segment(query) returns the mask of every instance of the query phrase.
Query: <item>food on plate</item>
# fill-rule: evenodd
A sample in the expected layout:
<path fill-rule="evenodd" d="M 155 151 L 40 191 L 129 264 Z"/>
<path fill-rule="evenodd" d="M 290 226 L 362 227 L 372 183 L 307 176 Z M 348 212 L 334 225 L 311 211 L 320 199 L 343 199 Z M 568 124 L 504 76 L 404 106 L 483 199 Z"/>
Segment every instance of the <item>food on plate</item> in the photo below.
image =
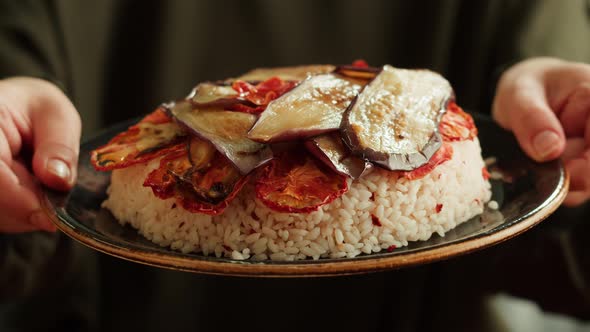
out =
<path fill-rule="evenodd" d="M 482 212 L 492 195 L 473 119 L 456 104 L 451 86 L 441 75 L 430 71 L 401 69 L 387 65 L 379 68 L 356 62 L 345 66 L 319 65 L 256 69 L 236 78 L 200 83 L 186 98 L 163 104 L 135 125 L 92 152 L 91 161 L 98 171 L 113 171 L 104 205 L 122 225 L 129 224 L 154 243 L 186 253 L 193 252 L 241 260 L 291 260 L 351 257 L 396 249 L 414 241 L 426 240 L 435 234 L 441 235 Z"/>
<path fill-rule="evenodd" d="M 426 163 L 442 145 L 438 128 L 441 116 L 445 113 L 447 103 L 451 100 L 453 92 L 449 83 L 441 76 L 431 71 L 399 69 L 386 65 L 355 99 L 342 118 L 343 138 L 354 154 L 361 156 L 390 170 L 412 170 Z"/>
<path fill-rule="evenodd" d="M 335 171 L 344 175 L 348 176 L 353 179 L 359 178 L 367 168 L 371 167 L 371 164 L 363 159 L 352 155 L 349 149 L 344 144 L 338 132 L 333 132 L 313 137 L 306 141 L 305 144 L 309 151 L 313 153 L 318 158 Z"/>
<path fill-rule="evenodd" d="M 366 82 L 361 80 L 348 78 L 334 73 L 311 76 L 298 84 L 295 88 L 269 104 L 249 132 L 248 137 L 254 140 L 265 143 L 288 140 L 300 137 L 309 137 L 339 129 L 342 119 L 342 115 Z"/>
<path fill-rule="evenodd" d="M 248 174 L 257 167 L 272 158 L 272 153 L 269 146 L 254 141 L 248 138 L 248 131 L 256 121 L 257 115 L 246 112 L 227 110 L 218 107 L 210 108 L 196 106 L 189 101 L 181 101 L 174 103 L 170 103 L 163 106 L 173 119 L 184 128 L 191 135 L 200 137 L 210 142 L 235 165 L 244 174 Z"/>

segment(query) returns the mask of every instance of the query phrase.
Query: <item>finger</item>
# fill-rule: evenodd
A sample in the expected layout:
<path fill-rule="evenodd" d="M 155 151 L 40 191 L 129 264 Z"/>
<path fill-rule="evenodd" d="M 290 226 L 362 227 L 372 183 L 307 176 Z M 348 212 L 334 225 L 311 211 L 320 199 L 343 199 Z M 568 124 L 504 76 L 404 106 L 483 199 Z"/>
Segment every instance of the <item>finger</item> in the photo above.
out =
<path fill-rule="evenodd" d="M 12 161 L 13 156 L 7 139 L 0 127 L 0 160 L 4 161 L 6 164 L 10 165 Z"/>
<path fill-rule="evenodd" d="M 584 203 L 589 200 L 590 194 L 590 193 L 586 191 L 570 191 L 567 195 L 563 202 L 563 205 L 566 206 L 571 207 L 575 207 L 580 205 Z"/>
<path fill-rule="evenodd" d="M 0 230 L 4 233 L 22 233 L 38 231 L 40 230 L 39 227 L 33 225 L 28 223 L 24 223 L 20 221 L 16 220 L 12 220 L 5 217 L 1 217 L 0 220 Z"/>
<path fill-rule="evenodd" d="M 499 90 L 494 101 L 493 112 L 494 117 L 499 124 L 505 128 L 513 131 L 522 149 L 532 158 L 538 161 L 545 161 L 557 158 L 563 151 L 565 147 L 565 136 L 559 120 L 548 105 L 545 95 L 544 88 L 537 79 L 528 77 L 522 78 L 509 77 L 502 80 L 513 80 L 499 85 Z"/>
<path fill-rule="evenodd" d="M 39 206 L 29 214 L 29 223 L 41 230 L 55 232 L 56 228 L 45 212 L 44 213 L 40 207 L 39 197 L 41 192 L 41 189 L 37 179 L 32 175 L 23 162 L 15 161 L 12 166 L 12 170 L 18 179 L 21 187 L 26 191 L 33 194 L 36 201 L 36 205 Z"/>
<path fill-rule="evenodd" d="M 572 92 L 566 99 L 564 106 L 561 108 L 561 112 L 559 118 L 563 126 L 566 135 L 571 137 L 575 136 L 578 137 L 582 137 L 586 134 L 587 139 L 589 134 L 586 132 L 590 126 L 590 83 L 584 83 L 577 85 Z"/>
<path fill-rule="evenodd" d="M 0 159 L 0 186 L 4 195 L 0 195 L 0 209 L 3 213 L 0 222 L 0 231 L 5 232 L 25 232 L 35 230 L 43 230 L 54 231 L 55 228 L 48 218 L 42 212 L 40 206 L 39 201 L 36 195 L 37 186 L 34 180 L 23 165 L 18 162 L 14 162 L 11 168 Z"/>
<path fill-rule="evenodd" d="M 0 148 L 0 157 L 5 161 L 11 160 L 13 156 L 17 154 L 20 150 L 22 142 L 21 137 L 14 119 L 10 112 L 8 104 L 0 99 L 0 133 L 3 134 L 3 139 L 6 146 Z M 5 156 L 11 157 L 9 159 L 5 159 Z M 6 153 L 7 147 L 10 154 Z M 0 142 L 2 139 L 0 137 Z"/>
<path fill-rule="evenodd" d="M 587 174 L 590 167 L 588 164 L 588 160 L 582 157 L 570 160 L 566 164 L 566 168 L 569 173 L 570 177 L 570 191 L 584 191 L 590 188 L 590 180 Z"/>
<path fill-rule="evenodd" d="M 78 158 L 81 125 L 79 115 L 71 103 L 63 93 L 59 92 L 35 106 L 30 112 L 33 131 L 33 170 L 35 174 L 45 185 L 58 190 L 69 190 L 75 181 Z"/>
<path fill-rule="evenodd" d="M 564 162 L 577 158 L 583 154 L 586 147 L 586 143 L 584 138 L 578 137 L 572 138 L 566 138 L 566 145 L 561 157 Z"/>
<path fill-rule="evenodd" d="M 564 202 L 565 205 L 570 206 L 575 206 L 583 203 L 590 198 L 590 178 L 588 174 L 590 170 L 590 151 L 586 151 L 576 158 L 571 160 L 566 163 L 566 168 L 570 176 L 570 183 L 569 192 Z"/>

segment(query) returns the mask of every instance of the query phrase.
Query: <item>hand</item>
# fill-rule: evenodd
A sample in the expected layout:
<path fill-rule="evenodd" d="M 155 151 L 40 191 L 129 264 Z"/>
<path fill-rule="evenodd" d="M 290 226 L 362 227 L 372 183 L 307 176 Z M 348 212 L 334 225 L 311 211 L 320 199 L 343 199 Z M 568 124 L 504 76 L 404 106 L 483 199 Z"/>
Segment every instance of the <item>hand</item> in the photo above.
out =
<path fill-rule="evenodd" d="M 501 126 L 513 131 L 520 145 L 529 156 L 538 161 L 546 161 L 561 157 L 570 175 L 570 190 L 564 202 L 565 205 L 574 206 L 586 202 L 590 197 L 590 65 L 581 63 L 569 62 L 552 58 L 534 58 L 519 63 L 508 69 L 501 77 L 497 87 L 493 108 L 493 116 Z"/>
<path fill-rule="evenodd" d="M 55 227 L 46 215 L 42 212 L 39 199 L 40 183 L 58 190 L 69 190 L 75 181 L 81 128 L 80 118 L 73 105 L 63 93 L 53 84 L 43 80 L 30 78 L 11 78 L 0 81 L 0 233 L 4 232 L 13 233 L 40 230 L 55 231 Z M 29 148 L 32 153 L 32 160 L 29 166 L 23 155 L 24 148 Z"/>

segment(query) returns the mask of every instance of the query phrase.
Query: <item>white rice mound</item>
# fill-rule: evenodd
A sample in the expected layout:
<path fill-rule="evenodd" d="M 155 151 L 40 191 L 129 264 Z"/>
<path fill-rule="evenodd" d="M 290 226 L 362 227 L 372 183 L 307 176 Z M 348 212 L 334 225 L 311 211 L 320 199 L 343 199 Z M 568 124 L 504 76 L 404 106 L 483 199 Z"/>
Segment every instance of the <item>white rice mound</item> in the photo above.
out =
<path fill-rule="evenodd" d="M 451 143 L 454 150 L 452 159 L 440 165 L 425 177 L 411 181 L 401 177 L 396 173 L 377 168 L 349 184 L 349 189 L 344 195 L 314 212 L 305 214 L 276 213 L 256 200 L 252 185 L 246 185 L 242 191 L 221 215 L 213 216 L 188 212 L 175 203 L 175 198 L 162 200 L 154 196 L 150 188 L 141 186 L 148 173 L 159 165 L 159 160 L 153 160 L 149 163 L 113 171 L 107 199 L 103 204 L 122 225 L 129 224 L 154 243 L 186 253 L 193 252 L 241 260 L 291 260 L 352 257 L 406 246 L 411 241 L 428 240 L 435 232 L 441 236 L 458 225 L 483 212 L 485 204 L 491 199 L 490 183 L 481 176 L 484 164 L 478 139 Z M 378 218 L 382 225 L 374 224 L 372 215 Z"/>

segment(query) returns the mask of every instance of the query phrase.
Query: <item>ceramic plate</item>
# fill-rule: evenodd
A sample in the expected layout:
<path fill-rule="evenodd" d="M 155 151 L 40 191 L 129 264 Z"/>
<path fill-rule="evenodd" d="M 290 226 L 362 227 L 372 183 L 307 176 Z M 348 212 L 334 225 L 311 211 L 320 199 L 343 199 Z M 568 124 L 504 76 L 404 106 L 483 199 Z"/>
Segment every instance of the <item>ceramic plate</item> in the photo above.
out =
<path fill-rule="evenodd" d="M 89 162 L 90 151 L 107 142 L 110 138 L 137 120 L 132 120 L 112 127 L 82 145 L 77 184 L 70 193 L 60 193 L 48 190 L 44 191 L 44 207 L 59 229 L 74 239 L 101 252 L 132 261 L 155 266 L 199 273 L 267 277 L 289 277 L 352 274 L 391 269 L 437 261 L 488 247 L 520 234 L 543 220 L 556 209 L 565 197 L 568 186 L 568 175 L 559 161 L 540 164 L 532 161 L 523 154 L 511 134 L 499 128 L 487 117 L 475 114 L 476 121 L 484 157 L 494 156 L 497 160 L 497 166 L 505 176 L 505 180 L 492 180 L 493 199 L 499 203 L 499 210 L 487 209 L 484 213 L 450 231 L 443 237 L 435 235 L 427 241 L 411 243 L 407 246 L 393 251 L 362 255 L 355 258 L 309 260 L 293 262 L 261 262 L 239 261 L 196 254 L 184 254 L 161 247 L 146 240 L 129 226 L 122 227 L 108 211 L 99 207 L 106 196 L 106 189 L 109 183 L 110 173 L 96 172 Z"/>

